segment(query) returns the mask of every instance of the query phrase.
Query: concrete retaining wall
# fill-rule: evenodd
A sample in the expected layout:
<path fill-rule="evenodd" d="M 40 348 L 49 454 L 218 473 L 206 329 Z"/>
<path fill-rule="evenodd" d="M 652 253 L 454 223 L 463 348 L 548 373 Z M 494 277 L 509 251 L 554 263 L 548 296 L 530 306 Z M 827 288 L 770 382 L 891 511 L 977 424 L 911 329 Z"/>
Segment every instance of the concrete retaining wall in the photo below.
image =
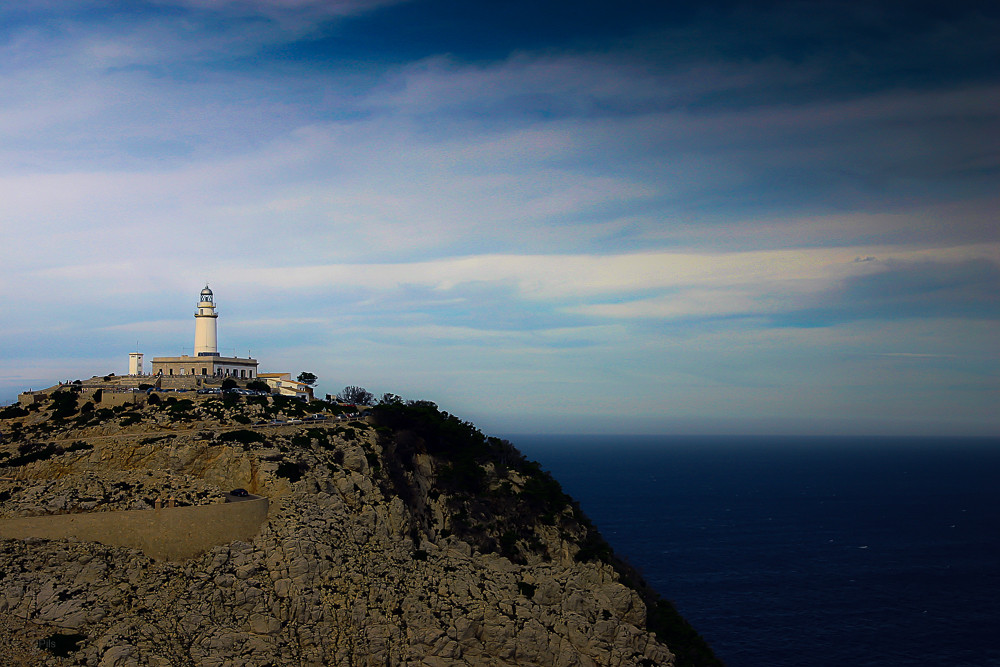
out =
<path fill-rule="evenodd" d="M 31 537 L 50 539 L 66 539 L 71 537 L 84 541 L 90 541 L 112 546 L 139 548 L 148 556 L 158 560 L 179 561 L 197 556 L 214 547 L 238 540 L 249 541 L 258 533 L 267 516 L 269 502 L 267 498 L 261 497 L 239 502 L 212 505 L 115 512 L 102 512 L 21 518 L 0 519 L 0 539 L 25 539 Z"/>
<path fill-rule="evenodd" d="M 134 404 L 145 405 L 148 399 L 148 395 L 143 392 L 113 392 L 103 391 L 100 403 L 96 403 L 96 408 L 108 408 L 115 407 L 126 404 Z M 93 394 L 96 392 L 91 392 L 89 397 L 85 399 L 93 401 Z M 81 397 L 81 404 L 85 401 Z"/>

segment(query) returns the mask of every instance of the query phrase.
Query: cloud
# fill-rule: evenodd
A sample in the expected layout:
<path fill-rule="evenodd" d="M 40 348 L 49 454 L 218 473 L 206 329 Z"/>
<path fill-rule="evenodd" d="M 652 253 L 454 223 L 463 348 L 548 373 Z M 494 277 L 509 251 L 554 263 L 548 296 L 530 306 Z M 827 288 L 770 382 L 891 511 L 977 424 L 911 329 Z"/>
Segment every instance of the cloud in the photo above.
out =
<path fill-rule="evenodd" d="M 810 304 L 803 304 L 798 310 L 779 315 L 775 318 L 777 323 L 794 326 L 828 326 L 834 323 L 861 319 L 970 318 L 1000 319 L 1000 263 L 994 258 L 981 257 L 955 260 L 912 259 L 908 261 L 890 260 L 882 263 L 882 270 L 846 278 L 834 288 L 815 295 Z"/>
<path fill-rule="evenodd" d="M 520 4 L 501 22 L 496 8 L 470 3 L 445 16 L 428 3 L 167 0 L 148 4 L 44 3 L 0 8 L 0 248 L 0 295 L 16 319 L 0 324 L 0 340 L 13 374 L 39 378 L 69 359 L 81 373 L 141 344 L 149 354 L 174 353 L 189 343 L 192 295 L 207 279 L 221 298 L 223 344 L 254 349 L 276 365 L 315 363 L 325 376 L 363 375 L 475 404 L 476 385 L 489 387 L 491 405 L 542 405 L 554 393 L 566 415 L 586 414 L 609 386 L 622 398 L 606 409 L 738 417 L 770 410 L 835 417 L 837 411 L 910 410 L 950 402 L 932 387 L 981 387 L 995 339 L 998 237 L 996 224 L 1000 87 L 989 67 L 995 11 L 974 26 L 965 5 L 936 18 L 920 7 L 866 6 L 865 10 L 761 8 L 725 3 L 695 10 L 678 6 L 581 9 L 560 23 L 560 6 L 536 7 L 528 26 Z M 907 69 L 908 63 L 942 63 L 936 72 Z"/>

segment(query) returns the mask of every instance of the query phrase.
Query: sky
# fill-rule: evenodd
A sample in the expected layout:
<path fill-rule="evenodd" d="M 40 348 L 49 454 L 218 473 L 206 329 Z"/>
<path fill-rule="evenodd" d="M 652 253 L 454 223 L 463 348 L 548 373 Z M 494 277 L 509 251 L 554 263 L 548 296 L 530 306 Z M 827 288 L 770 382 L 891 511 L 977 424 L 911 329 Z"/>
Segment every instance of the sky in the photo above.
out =
<path fill-rule="evenodd" d="M 63 380 L 126 372 L 130 350 L 152 357 L 191 354 L 197 294 L 207 282 L 216 294 L 220 352 L 260 359 L 262 372 L 314 372 L 320 396 L 350 385 L 430 401 L 492 433 L 554 433 L 1000 435 L 1000 5 L 994 2 L 554 2 L 426 0 L 37 0 L 1 4 L 0 14 L 0 403 Z"/>

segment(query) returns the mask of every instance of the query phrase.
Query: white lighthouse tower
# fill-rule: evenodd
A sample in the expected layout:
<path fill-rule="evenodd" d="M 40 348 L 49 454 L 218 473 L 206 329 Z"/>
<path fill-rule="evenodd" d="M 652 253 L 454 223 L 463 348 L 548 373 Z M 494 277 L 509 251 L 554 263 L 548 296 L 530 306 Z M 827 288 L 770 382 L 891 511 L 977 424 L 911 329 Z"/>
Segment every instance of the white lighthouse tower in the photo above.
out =
<path fill-rule="evenodd" d="M 219 356 L 217 345 L 217 321 L 218 315 L 215 310 L 213 293 L 206 284 L 205 288 L 201 292 L 197 312 L 195 313 L 196 323 L 194 350 L 195 356 Z"/>

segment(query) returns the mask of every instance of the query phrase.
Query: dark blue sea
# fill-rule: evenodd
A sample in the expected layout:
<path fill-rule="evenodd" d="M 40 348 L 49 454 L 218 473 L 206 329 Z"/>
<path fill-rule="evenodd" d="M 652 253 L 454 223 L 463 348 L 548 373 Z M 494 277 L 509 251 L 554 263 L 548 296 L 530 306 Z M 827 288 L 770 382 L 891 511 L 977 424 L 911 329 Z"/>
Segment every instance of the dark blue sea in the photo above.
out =
<path fill-rule="evenodd" d="M 626 557 L 663 596 L 671 600 L 729 667 L 992 666 L 1000 667 L 1000 439 L 593 436 L 514 436 L 507 436 L 530 459 L 539 461 L 580 504 L 618 554 Z"/>

